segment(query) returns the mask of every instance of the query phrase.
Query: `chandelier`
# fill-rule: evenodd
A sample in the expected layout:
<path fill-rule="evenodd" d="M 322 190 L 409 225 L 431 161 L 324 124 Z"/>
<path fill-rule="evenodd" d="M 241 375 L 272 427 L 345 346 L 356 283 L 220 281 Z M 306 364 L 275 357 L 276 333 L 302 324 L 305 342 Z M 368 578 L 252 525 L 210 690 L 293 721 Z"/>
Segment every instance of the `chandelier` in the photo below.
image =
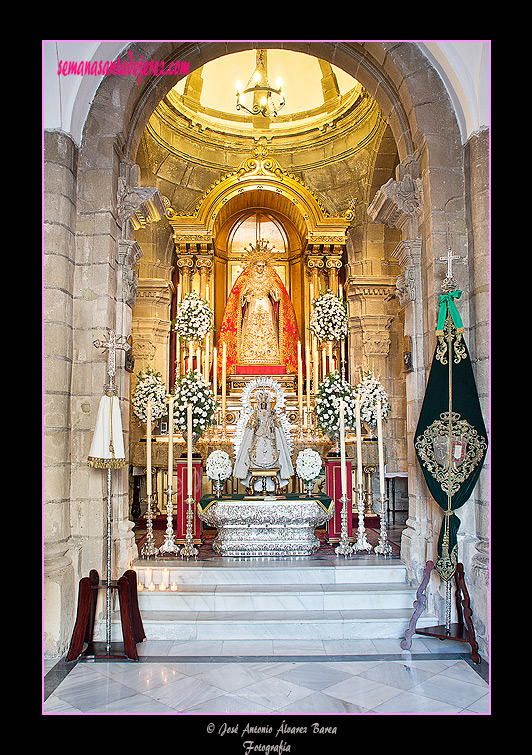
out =
<path fill-rule="evenodd" d="M 285 104 L 285 99 L 282 90 L 282 79 L 277 79 L 277 88 L 270 86 L 267 75 L 266 64 L 266 50 L 257 50 L 256 65 L 255 70 L 244 89 L 239 81 L 236 85 L 236 109 L 239 110 L 243 109 L 252 115 L 261 115 L 267 117 L 276 117 L 279 111 Z M 246 96 L 252 94 L 251 110 L 246 103 Z"/>

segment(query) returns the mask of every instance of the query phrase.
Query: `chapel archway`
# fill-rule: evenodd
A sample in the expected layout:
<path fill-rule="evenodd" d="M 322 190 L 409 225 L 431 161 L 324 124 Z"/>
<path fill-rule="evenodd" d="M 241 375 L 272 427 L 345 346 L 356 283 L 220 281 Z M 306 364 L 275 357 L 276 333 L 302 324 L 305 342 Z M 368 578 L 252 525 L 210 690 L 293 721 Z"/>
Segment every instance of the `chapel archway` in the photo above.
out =
<path fill-rule="evenodd" d="M 445 271 L 437 262 L 446 252 L 448 228 L 452 227 L 457 251 L 467 257 L 463 157 L 458 126 L 444 86 L 416 45 L 409 43 L 134 43 L 129 47 L 134 58 L 190 60 L 190 71 L 220 56 L 243 48 L 278 47 L 302 51 L 329 61 L 355 76 L 378 104 L 391 131 L 400 163 L 396 174 L 379 185 L 385 189 L 372 207 L 373 215 L 369 222 L 362 204 L 355 208 L 363 227 L 381 225 L 397 235 L 391 244 L 403 274 L 399 294 L 403 303 L 405 330 L 411 340 L 413 371 L 406 376 L 407 447 L 411 439 L 423 394 L 434 338 L 435 298 Z M 153 111 L 175 83 L 160 76 L 139 82 L 131 76 L 105 78 L 97 93 L 87 118 L 77 167 L 77 250 L 79 266 L 71 291 L 76 324 L 70 348 L 76 359 L 72 382 L 72 412 L 79 412 L 79 407 L 98 403 L 104 381 L 104 359 L 94 356 L 91 344 L 108 327 L 130 333 L 135 291 L 135 271 L 142 262 L 142 242 L 127 236 L 127 199 L 141 183 L 135 181 L 133 168 L 142 143 L 143 133 Z M 103 516 L 100 487 L 92 471 L 85 468 L 91 429 L 88 417 L 72 427 L 69 477 L 72 487 L 86 492 L 75 497 L 67 549 L 78 577 L 104 557 L 101 538 L 90 534 L 101 530 L 100 526 L 86 529 L 86 521 Z M 402 553 L 412 579 L 418 578 L 439 526 L 412 456 L 408 460 L 409 488 L 409 522 Z M 157 302 L 159 322 L 167 321 L 170 303 L 172 255 L 175 247 L 170 229 L 161 228 L 161 256 L 149 262 L 150 272 L 169 279 L 164 292 L 154 283 L 150 295 Z M 129 516 L 129 489 L 124 480 L 114 490 L 118 505 L 115 545 L 117 569 L 127 567 L 134 549 Z M 366 249 L 359 241 L 363 234 L 348 237 L 347 247 L 350 258 L 364 267 Z M 127 417 L 130 375 L 122 369 L 117 378 Z M 148 205 L 137 226 L 139 239 L 155 216 Z M 459 281 L 466 281 L 470 270 L 466 264 L 458 270 Z M 376 279 L 372 291 L 390 294 Z M 469 320 L 467 311 L 463 320 L 467 328 Z M 160 218 L 166 208 L 158 206 Z M 371 204 L 377 195 L 367 198 Z"/>

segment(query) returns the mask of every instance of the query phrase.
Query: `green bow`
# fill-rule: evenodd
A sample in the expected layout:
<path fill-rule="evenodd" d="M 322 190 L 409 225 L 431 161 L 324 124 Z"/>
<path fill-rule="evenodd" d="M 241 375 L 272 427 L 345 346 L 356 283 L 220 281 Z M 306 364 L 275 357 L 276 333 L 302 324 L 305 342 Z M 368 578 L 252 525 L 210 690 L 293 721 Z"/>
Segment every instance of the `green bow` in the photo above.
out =
<path fill-rule="evenodd" d="M 437 328 L 438 331 L 443 331 L 448 307 L 451 318 L 457 328 L 463 328 L 463 324 L 459 313 L 454 301 L 455 298 L 460 298 L 462 292 L 459 290 L 455 290 L 445 294 L 440 295 L 439 300 L 440 308 L 438 317 Z"/>

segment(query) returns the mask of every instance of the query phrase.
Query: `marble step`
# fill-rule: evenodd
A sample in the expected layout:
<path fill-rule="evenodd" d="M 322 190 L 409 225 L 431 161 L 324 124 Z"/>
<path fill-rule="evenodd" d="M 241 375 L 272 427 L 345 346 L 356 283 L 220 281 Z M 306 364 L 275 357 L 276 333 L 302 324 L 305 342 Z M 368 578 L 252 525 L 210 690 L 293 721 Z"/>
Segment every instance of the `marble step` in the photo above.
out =
<path fill-rule="evenodd" d="M 163 611 L 181 612 L 202 611 L 304 611 L 378 609 L 387 608 L 411 609 L 416 592 L 406 584 L 394 583 L 383 583 L 363 584 L 351 583 L 337 584 L 327 583 L 322 585 L 315 584 L 281 585 L 178 585 L 178 591 L 143 591 L 138 594 L 139 606 L 141 613 Z"/>
<path fill-rule="evenodd" d="M 404 637 L 413 609 L 305 611 L 204 612 L 177 612 L 143 611 L 142 618 L 147 640 L 257 640 L 276 639 L 280 640 L 373 639 L 398 639 Z M 120 641 L 120 623 L 117 615 L 112 622 L 112 638 Z M 435 623 L 435 617 L 423 616 L 417 622 L 418 627 L 429 626 Z"/>
<path fill-rule="evenodd" d="M 230 565 L 221 565 L 206 561 L 202 562 L 169 560 L 144 561 L 140 559 L 134 562 L 133 567 L 137 573 L 139 582 L 145 583 L 146 568 L 151 570 L 151 577 L 156 586 L 161 582 L 164 569 L 167 569 L 169 583 L 175 582 L 179 585 L 257 585 L 346 584 L 373 584 L 406 583 L 406 567 L 401 561 L 392 559 L 387 560 L 371 555 L 364 555 L 357 558 L 323 564 L 319 561 L 300 561 L 296 558 L 279 562 L 266 559 L 261 563 L 256 560 L 236 560 Z"/>

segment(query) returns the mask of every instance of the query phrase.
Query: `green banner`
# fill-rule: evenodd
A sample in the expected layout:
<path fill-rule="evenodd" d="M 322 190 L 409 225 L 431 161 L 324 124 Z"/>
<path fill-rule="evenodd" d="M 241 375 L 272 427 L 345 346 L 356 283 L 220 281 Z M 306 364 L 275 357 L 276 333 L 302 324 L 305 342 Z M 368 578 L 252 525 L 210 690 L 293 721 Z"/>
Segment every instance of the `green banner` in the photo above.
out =
<path fill-rule="evenodd" d="M 454 291 L 444 297 L 440 297 L 440 305 L 446 308 L 445 324 L 438 323 L 438 343 L 436 347 L 417 428 L 414 437 L 415 451 L 431 494 L 445 514 L 439 536 L 436 568 L 444 580 L 450 580 L 454 574 L 458 559 L 457 548 L 457 535 L 461 522 L 454 512 L 467 502 L 477 481 L 487 452 L 488 442 L 470 358 L 462 333 L 462 322 L 457 312 L 453 299 L 459 297 L 461 291 Z"/>

